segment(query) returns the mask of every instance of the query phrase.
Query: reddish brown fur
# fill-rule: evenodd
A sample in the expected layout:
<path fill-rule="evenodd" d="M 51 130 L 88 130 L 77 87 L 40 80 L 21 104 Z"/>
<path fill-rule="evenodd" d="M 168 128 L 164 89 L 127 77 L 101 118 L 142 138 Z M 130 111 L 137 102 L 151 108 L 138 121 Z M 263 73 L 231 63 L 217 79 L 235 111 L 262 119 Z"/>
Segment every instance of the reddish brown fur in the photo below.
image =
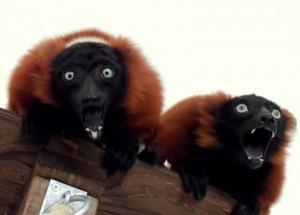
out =
<path fill-rule="evenodd" d="M 215 94 L 206 96 L 195 96 L 184 100 L 176 104 L 163 115 L 161 119 L 155 142 L 161 156 L 161 160 L 167 159 L 175 166 L 186 158 L 187 154 L 187 148 L 192 138 L 197 138 L 197 144 L 201 147 L 214 149 L 220 147 L 213 127 L 215 119 L 212 113 L 220 107 L 224 103 L 232 98 L 232 97 L 221 92 Z M 282 112 L 286 120 L 286 129 L 280 149 L 270 160 L 274 167 L 270 175 L 265 188 L 258 198 L 260 204 L 263 210 L 263 215 L 268 215 L 270 206 L 277 200 L 280 195 L 284 179 L 284 171 L 286 150 L 288 143 L 290 140 L 290 133 L 295 129 L 295 120 L 290 112 L 284 109 Z"/>
<path fill-rule="evenodd" d="M 231 96 L 221 92 L 215 94 L 199 97 L 198 106 L 199 117 L 198 120 L 198 128 L 196 132 L 197 139 L 197 143 L 200 147 L 207 148 L 216 148 L 219 146 L 213 126 L 215 122 L 215 120 L 213 114 L 217 109 L 221 107 L 222 104 L 231 99 Z"/>
<path fill-rule="evenodd" d="M 52 72 L 51 64 L 54 58 L 65 48 L 66 44 L 74 39 L 82 37 L 95 37 L 103 39 L 112 47 L 120 51 L 124 59 L 125 65 L 128 71 L 128 85 L 126 91 L 126 98 L 123 105 L 127 110 L 129 114 L 129 119 L 124 126 L 136 129 L 143 137 L 147 137 L 151 136 L 159 119 L 162 104 L 161 85 L 158 76 L 144 58 L 138 49 L 127 39 L 119 37 L 115 37 L 106 33 L 97 30 L 91 29 L 76 32 L 43 41 L 35 47 L 27 54 L 23 58 L 18 66 L 13 72 L 9 87 L 9 109 L 23 116 L 25 115 L 33 101 L 39 100 L 44 103 L 55 105 L 59 105 L 53 98 L 50 84 L 51 70 Z"/>
<path fill-rule="evenodd" d="M 281 147 L 277 153 L 275 153 L 271 159 L 271 163 L 273 164 L 273 170 L 269 176 L 266 185 L 265 189 L 261 194 L 259 197 L 259 202 L 263 209 L 263 215 L 268 215 L 269 213 L 269 209 L 273 203 L 274 204 L 277 200 L 281 193 L 285 176 L 285 166 L 286 150 L 290 141 L 290 138 L 291 134 L 295 129 L 296 125 L 296 121 L 292 115 L 288 110 L 284 109 L 283 108 L 282 113 L 286 120 L 286 128 L 281 145 Z"/>
<path fill-rule="evenodd" d="M 157 136 L 155 142 L 159 150 L 162 160 L 167 159 L 171 162 L 175 163 L 185 158 L 186 154 L 184 150 L 190 142 L 192 138 L 196 136 L 199 146 L 209 148 L 213 148 L 218 146 L 215 133 L 213 129 L 214 118 L 212 115 L 212 111 L 216 110 L 223 102 L 227 101 L 232 97 L 220 92 L 215 94 L 206 96 L 193 96 L 178 103 L 168 110 L 161 118 Z"/>
<path fill-rule="evenodd" d="M 155 143 L 159 150 L 160 156 L 163 160 L 167 159 L 173 163 L 184 159 L 187 153 L 184 151 L 192 137 L 192 129 L 196 127 L 197 123 L 198 113 L 198 102 L 199 98 L 195 96 L 187 99 L 179 103 L 165 113 L 161 118 L 160 125 L 158 129 L 157 135 L 155 139 Z M 178 150 L 182 148 L 183 150 Z"/>

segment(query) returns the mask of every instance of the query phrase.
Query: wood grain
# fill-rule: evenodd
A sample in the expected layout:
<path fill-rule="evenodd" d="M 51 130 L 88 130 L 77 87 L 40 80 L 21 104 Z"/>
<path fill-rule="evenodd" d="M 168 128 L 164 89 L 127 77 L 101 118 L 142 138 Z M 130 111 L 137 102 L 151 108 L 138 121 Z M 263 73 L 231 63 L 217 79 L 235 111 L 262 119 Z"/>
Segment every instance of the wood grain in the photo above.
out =
<path fill-rule="evenodd" d="M 222 215 L 229 214 L 235 202 L 227 195 L 213 187 L 209 188 L 207 196 L 200 202 L 195 201 L 191 195 L 185 194 L 182 190 L 179 178 L 176 174 L 162 167 L 154 166 L 150 166 L 141 162 L 137 161 L 133 167 L 126 175 L 118 173 L 107 179 L 105 172 L 101 166 L 101 162 L 103 155 L 103 151 L 91 143 L 84 140 L 72 140 L 72 138 L 60 137 L 54 137 L 44 151 L 38 149 L 26 139 L 21 136 L 20 129 L 20 118 L 4 110 L 0 109 L 0 215 L 15 215 L 19 209 L 24 210 L 31 192 L 35 192 L 35 189 L 29 189 L 34 177 L 40 177 L 46 180 L 52 178 L 86 191 L 99 202 L 96 214 L 103 215 L 182 215 L 186 214 L 191 215 L 201 214 Z M 34 200 L 37 206 L 39 200 Z M 43 190 L 37 186 L 36 189 Z"/>
<path fill-rule="evenodd" d="M 233 202 L 230 197 L 220 192 L 214 188 L 210 188 L 204 201 L 200 202 L 193 199 L 191 195 L 185 194 L 182 190 L 180 181 L 178 176 L 172 172 L 161 168 L 149 166 L 146 164 L 138 162 L 128 173 L 121 186 L 111 189 L 105 190 L 102 197 L 100 204 L 101 205 L 100 214 L 108 215 L 115 214 L 125 214 L 140 215 L 144 214 L 151 215 L 181 215 L 186 214 L 190 215 L 203 214 L 215 214 L 222 215 L 229 214 L 232 208 Z"/>

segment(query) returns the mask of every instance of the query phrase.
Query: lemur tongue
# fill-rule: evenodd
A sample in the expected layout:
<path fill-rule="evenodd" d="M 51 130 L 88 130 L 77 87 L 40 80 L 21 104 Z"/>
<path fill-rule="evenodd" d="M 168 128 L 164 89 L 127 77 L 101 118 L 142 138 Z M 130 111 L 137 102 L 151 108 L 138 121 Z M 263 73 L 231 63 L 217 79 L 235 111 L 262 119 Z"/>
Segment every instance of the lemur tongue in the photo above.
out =
<path fill-rule="evenodd" d="M 262 146 L 257 146 L 249 145 L 245 147 L 245 150 L 248 157 L 248 159 L 263 159 L 264 153 L 264 147 Z"/>
<path fill-rule="evenodd" d="M 85 114 L 83 123 L 88 136 L 91 140 L 95 141 L 100 139 L 102 135 L 103 123 L 102 117 L 102 113 L 96 111 L 92 111 Z"/>
<path fill-rule="evenodd" d="M 247 132 L 244 139 L 244 149 L 246 153 L 249 160 L 258 159 L 263 161 L 264 160 L 265 152 L 268 150 L 269 144 L 274 135 L 274 132 L 270 130 L 271 129 L 264 127 L 260 127 L 262 128 L 255 128 L 250 131 Z"/>

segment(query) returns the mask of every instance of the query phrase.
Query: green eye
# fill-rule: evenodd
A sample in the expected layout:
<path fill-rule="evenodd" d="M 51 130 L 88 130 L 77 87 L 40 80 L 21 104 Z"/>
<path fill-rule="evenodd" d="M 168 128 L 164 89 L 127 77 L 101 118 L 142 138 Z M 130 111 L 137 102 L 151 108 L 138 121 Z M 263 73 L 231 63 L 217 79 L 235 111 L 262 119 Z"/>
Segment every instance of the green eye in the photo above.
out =
<path fill-rule="evenodd" d="M 272 111 L 272 113 L 273 117 L 277 119 L 279 119 L 281 116 L 281 114 L 279 110 L 275 109 Z"/>
<path fill-rule="evenodd" d="M 109 79 L 113 77 L 114 75 L 114 71 L 110 68 L 104 68 L 102 71 L 102 76 L 105 78 Z"/>
<path fill-rule="evenodd" d="M 236 111 L 239 113 L 243 113 L 248 111 L 248 109 L 247 105 L 243 104 L 238 104 L 236 107 Z"/>
<path fill-rule="evenodd" d="M 68 71 L 64 73 L 64 78 L 66 81 L 70 81 L 74 79 L 75 75 L 75 73 L 71 71 Z"/>

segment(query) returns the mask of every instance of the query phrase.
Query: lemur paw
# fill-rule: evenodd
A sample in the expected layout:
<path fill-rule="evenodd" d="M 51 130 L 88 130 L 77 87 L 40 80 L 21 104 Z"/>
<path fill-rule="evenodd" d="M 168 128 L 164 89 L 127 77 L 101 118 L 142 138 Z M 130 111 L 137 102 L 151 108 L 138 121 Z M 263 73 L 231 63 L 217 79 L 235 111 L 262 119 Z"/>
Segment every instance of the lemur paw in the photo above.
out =
<path fill-rule="evenodd" d="M 103 163 L 104 167 L 107 171 L 108 174 L 112 174 L 116 172 L 117 171 L 121 171 L 125 172 L 129 170 L 135 162 L 139 147 L 138 144 L 137 144 L 125 142 L 122 144 L 118 144 L 110 146 L 107 146 L 107 148 L 103 159 Z"/>
<path fill-rule="evenodd" d="M 258 204 L 253 205 L 249 205 L 241 203 L 238 203 L 234 208 L 231 214 L 232 215 L 260 215 L 260 208 Z"/>
<path fill-rule="evenodd" d="M 41 148 L 44 148 L 49 142 L 49 135 L 47 132 L 39 122 L 39 119 L 36 119 L 33 114 L 29 113 L 28 113 L 26 117 L 22 120 L 22 131 L 23 135 L 29 137 L 32 143 Z"/>
<path fill-rule="evenodd" d="M 145 144 L 147 145 L 144 145 L 144 149 L 137 155 L 137 158 L 142 161 L 152 165 L 156 163 L 158 158 L 158 154 L 154 146 L 149 144 Z"/>
<path fill-rule="evenodd" d="M 186 170 L 182 165 L 179 169 L 179 173 L 182 183 L 184 190 L 186 193 L 190 193 L 193 192 L 195 199 L 199 201 L 203 199 L 205 197 L 207 188 L 208 181 L 205 175 L 201 176 L 195 176 L 189 173 Z"/>

